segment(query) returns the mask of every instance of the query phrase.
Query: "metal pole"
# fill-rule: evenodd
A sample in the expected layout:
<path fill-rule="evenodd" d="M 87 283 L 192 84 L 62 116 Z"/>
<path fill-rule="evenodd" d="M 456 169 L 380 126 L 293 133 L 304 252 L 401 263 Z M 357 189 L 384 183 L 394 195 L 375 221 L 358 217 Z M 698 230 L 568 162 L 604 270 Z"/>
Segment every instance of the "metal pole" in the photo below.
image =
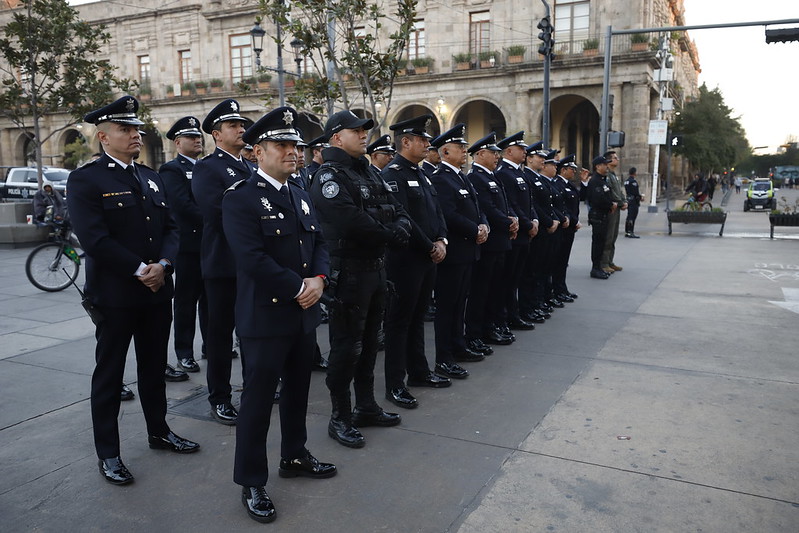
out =
<path fill-rule="evenodd" d="M 607 140 L 609 125 L 609 102 L 610 100 L 609 91 L 612 50 L 612 39 L 613 33 L 611 25 L 608 25 L 606 32 L 604 58 L 603 87 L 601 110 L 600 135 L 600 154 L 604 154 L 607 150 Z"/>
<path fill-rule="evenodd" d="M 668 148 L 667 151 L 668 156 L 667 165 L 667 175 L 665 183 L 666 209 L 667 213 L 669 210 L 669 190 L 671 178 L 672 149 L 672 141 L 671 139 L 672 135 L 670 131 L 667 137 Z"/>
<path fill-rule="evenodd" d="M 542 137 L 543 144 L 546 148 L 550 147 L 550 71 L 551 65 L 552 51 L 550 48 L 545 56 L 544 61 L 543 95 Z M 546 0 L 541 0 L 545 7 L 546 13 L 546 17 L 550 18 L 550 7 Z M 554 41 L 554 37 L 551 39 Z M 553 34 L 554 36 L 554 27 Z"/>
<path fill-rule="evenodd" d="M 279 22 L 277 24 L 277 61 L 278 81 L 279 103 L 281 107 L 285 106 L 285 98 L 284 75 L 282 51 L 282 28 Z"/>

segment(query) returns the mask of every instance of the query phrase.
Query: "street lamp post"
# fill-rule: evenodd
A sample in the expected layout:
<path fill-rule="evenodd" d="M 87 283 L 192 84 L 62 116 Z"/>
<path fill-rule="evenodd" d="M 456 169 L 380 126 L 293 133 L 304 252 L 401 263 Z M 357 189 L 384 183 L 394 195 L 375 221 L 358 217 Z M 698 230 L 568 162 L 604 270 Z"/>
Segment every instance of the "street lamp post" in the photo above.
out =
<path fill-rule="evenodd" d="M 301 66 L 303 59 L 301 53 L 303 46 L 303 42 L 296 37 L 290 42 L 294 55 L 294 60 L 297 66 L 297 76 L 298 78 L 302 76 Z"/>
<path fill-rule="evenodd" d="M 277 62 L 278 84 L 279 104 L 282 108 L 285 104 L 284 69 L 283 70 L 282 47 L 282 30 L 281 25 L 277 22 Z M 256 55 L 256 70 L 260 72 L 261 68 L 260 54 L 263 50 L 263 39 L 266 32 L 260 25 L 261 19 L 257 18 L 254 27 L 249 31 L 252 38 L 253 50 Z"/>

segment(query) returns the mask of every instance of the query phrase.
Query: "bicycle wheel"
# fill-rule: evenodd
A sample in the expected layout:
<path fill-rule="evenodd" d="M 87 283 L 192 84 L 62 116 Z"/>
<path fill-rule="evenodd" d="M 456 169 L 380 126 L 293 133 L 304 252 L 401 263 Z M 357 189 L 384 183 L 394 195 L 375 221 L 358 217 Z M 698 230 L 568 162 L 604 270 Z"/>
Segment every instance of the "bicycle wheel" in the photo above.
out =
<path fill-rule="evenodd" d="M 64 254 L 62 245 L 52 242 L 40 245 L 31 252 L 27 259 L 25 267 L 27 277 L 34 286 L 43 291 L 56 292 L 68 287 L 79 275 L 80 266 Z"/>
<path fill-rule="evenodd" d="M 713 208 L 711 203 L 709 202 L 705 202 L 701 204 L 701 211 L 708 212 L 712 211 Z"/>
<path fill-rule="evenodd" d="M 681 210 L 684 211 L 696 211 L 696 203 L 692 201 L 688 201 L 682 206 Z"/>

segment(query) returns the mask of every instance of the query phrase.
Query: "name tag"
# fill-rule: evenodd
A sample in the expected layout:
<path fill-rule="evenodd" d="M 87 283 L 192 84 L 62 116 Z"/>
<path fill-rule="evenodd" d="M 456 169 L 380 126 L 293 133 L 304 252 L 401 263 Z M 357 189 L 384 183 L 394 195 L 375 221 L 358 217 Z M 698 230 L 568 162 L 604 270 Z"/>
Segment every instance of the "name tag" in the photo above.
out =
<path fill-rule="evenodd" d="M 418 181 L 408 181 L 407 183 L 409 187 L 418 187 L 419 185 Z"/>
<path fill-rule="evenodd" d="M 191 181 L 193 173 L 192 171 L 187 171 L 186 174 L 186 178 Z"/>
<path fill-rule="evenodd" d="M 538 187 L 542 186 L 542 183 L 540 181 L 535 181 L 535 183 L 534 181 L 535 185 L 540 186 Z"/>
<path fill-rule="evenodd" d="M 525 182 L 525 180 L 523 178 L 519 177 L 516 178 L 518 184 L 524 184 Z"/>
<path fill-rule="evenodd" d="M 464 189 L 460 189 L 459 192 L 460 194 L 464 196 L 468 196 L 469 194 L 468 190 Z"/>
<path fill-rule="evenodd" d="M 492 181 L 489 181 L 489 186 L 492 187 L 497 187 L 497 186 L 496 182 Z"/>

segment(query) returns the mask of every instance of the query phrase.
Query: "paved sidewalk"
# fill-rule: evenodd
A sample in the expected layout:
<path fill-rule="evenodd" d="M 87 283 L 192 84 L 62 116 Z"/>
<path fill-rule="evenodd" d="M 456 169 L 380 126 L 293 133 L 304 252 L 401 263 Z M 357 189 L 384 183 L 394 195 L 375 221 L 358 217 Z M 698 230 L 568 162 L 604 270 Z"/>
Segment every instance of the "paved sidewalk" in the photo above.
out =
<path fill-rule="evenodd" d="M 29 285 L 23 270 L 28 250 L 0 250 L 0 514 L 3 531 L 278 531 L 341 532 L 734 531 L 791 532 L 799 530 L 799 362 L 796 333 L 799 316 L 799 228 L 780 228 L 775 239 L 769 241 L 767 215 L 743 212 L 734 194 L 723 238 L 715 226 L 678 225 L 667 237 L 665 214 L 642 211 L 636 228 L 641 240 L 619 238 L 616 261 L 625 268 L 606 281 L 588 279 L 590 228 L 578 232 L 568 284 L 581 297 L 532 332 L 517 332 L 518 342 L 469 367 L 472 377 L 445 390 L 414 389 L 421 407 L 403 413 L 403 424 L 394 428 L 365 428 L 366 448 L 346 449 L 326 436 L 329 404 L 322 374 L 313 375 L 308 421 L 310 450 L 322 460 L 336 462 L 340 475 L 328 480 L 283 480 L 274 475 L 267 486 L 279 512 L 277 522 L 264 526 L 247 518 L 232 480 L 234 430 L 211 421 L 204 393 L 204 370 L 184 383 L 168 383 L 171 428 L 203 445 L 199 454 L 181 456 L 149 450 L 139 400 L 121 404 L 122 457 L 137 478 L 133 486 L 113 487 L 99 476 L 93 451 L 88 396 L 93 359 L 93 329 L 73 290 L 46 294 Z M 269 440 L 270 466 L 277 468 L 279 427 L 277 416 Z M 378 398 L 383 394 L 382 356 L 375 375 Z M 136 383 L 132 353 L 126 371 L 126 381 Z M 235 360 L 234 384 L 241 385 L 239 360 Z M 327 350 L 325 326 L 318 332 L 323 351 Z M 432 358 L 432 327 L 428 325 L 428 358 Z"/>

